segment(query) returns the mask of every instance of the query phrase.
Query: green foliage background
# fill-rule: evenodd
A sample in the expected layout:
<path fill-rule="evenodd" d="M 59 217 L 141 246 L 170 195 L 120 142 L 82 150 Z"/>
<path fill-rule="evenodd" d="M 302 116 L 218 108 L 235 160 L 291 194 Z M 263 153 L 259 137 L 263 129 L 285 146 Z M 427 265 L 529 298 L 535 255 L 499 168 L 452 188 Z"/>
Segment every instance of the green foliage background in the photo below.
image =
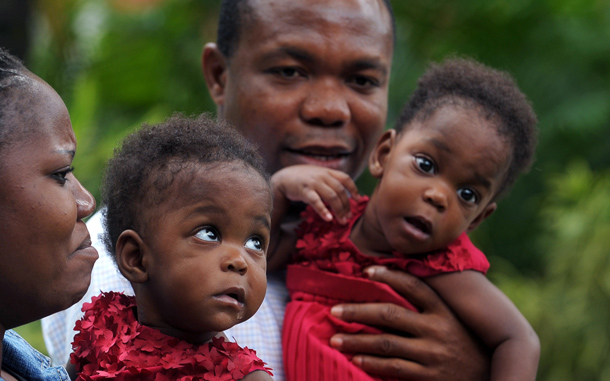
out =
<path fill-rule="evenodd" d="M 515 302 L 536 328 L 543 344 L 539 380 L 610 380 L 610 127 L 610 2 L 601 0 L 428 0 L 424 1 L 394 0 L 398 31 L 390 93 L 389 126 L 393 122 L 428 62 L 452 55 L 468 55 L 494 67 L 510 71 L 532 102 L 540 120 L 540 142 L 533 171 L 521 178 L 509 196 L 500 202 L 499 210 L 473 234 L 473 239 L 489 256 L 492 266 L 490 276 Z M 26 64 L 56 89 L 68 104 L 79 145 L 75 164 L 77 177 L 98 197 L 101 171 L 116 142 L 143 122 L 156 123 L 176 110 L 190 114 L 214 110 L 201 74 L 200 59 L 204 42 L 215 41 L 218 0 L 37 0 L 33 29 L 33 42 Z M 359 183 L 364 190 L 370 190 L 373 182 L 365 176 Z"/>

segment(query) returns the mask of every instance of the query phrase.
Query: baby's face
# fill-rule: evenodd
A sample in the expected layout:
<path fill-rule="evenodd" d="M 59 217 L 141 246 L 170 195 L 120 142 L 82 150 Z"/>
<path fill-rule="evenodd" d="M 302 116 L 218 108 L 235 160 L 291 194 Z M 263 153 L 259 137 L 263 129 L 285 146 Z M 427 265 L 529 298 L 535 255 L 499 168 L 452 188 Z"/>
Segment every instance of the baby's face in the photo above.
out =
<path fill-rule="evenodd" d="M 257 172 L 241 163 L 218 163 L 210 165 L 194 164 L 194 170 L 183 169 L 168 190 L 167 202 L 146 213 L 149 221 L 143 235 L 144 243 L 149 253 L 147 293 L 151 300 L 147 301 L 144 324 L 158 328 L 163 332 L 193 342 L 201 342 L 209 339 L 209 334 L 224 330 L 251 317 L 261 305 L 266 291 L 266 256 L 270 235 L 270 218 L 272 199 L 269 185 Z"/>
<path fill-rule="evenodd" d="M 394 140 L 387 154 L 382 155 L 383 173 L 375 191 L 374 204 L 376 210 L 378 229 L 393 249 L 408 254 L 424 253 L 445 247 L 463 232 L 472 230 L 496 208 L 492 201 L 508 167 L 509 145 L 498 133 L 493 122 L 481 116 L 477 111 L 449 105 L 441 107 L 430 117 L 422 122 L 416 120 Z"/>

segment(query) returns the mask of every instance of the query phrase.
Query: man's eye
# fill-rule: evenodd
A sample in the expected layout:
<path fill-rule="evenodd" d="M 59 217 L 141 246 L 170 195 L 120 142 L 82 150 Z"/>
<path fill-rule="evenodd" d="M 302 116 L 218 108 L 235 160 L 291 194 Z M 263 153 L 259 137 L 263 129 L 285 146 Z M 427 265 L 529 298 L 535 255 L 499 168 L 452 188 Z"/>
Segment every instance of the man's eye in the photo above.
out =
<path fill-rule="evenodd" d="M 263 245 L 262 240 L 256 237 L 252 237 L 245 243 L 245 247 L 249 249 L 260 251 L 264 250 L 263 249 Z"/>
<path fill-rule="evenodd" d="M 416 162 L 420 170 L 424 172 L 425 173 L 434 174 L 435 172 L 435 168 L 434 163 L 430 160 L 424 157 L 416 157 Z"/>
<path fill-rule="evenodd" d="M 211 227 L 204 227 L 195 234 L 195 237 L 204 241 L 215 242 L 213 241 L 218 241 L 220 240 L 220 236 L 216 230 L 217 229 L 215 229 Z"/>
<path fill-rule="evenodd" d="M 368 89 L 379 86 L 379 82 L 367 76 L 362 75 L 358 75 L 353 77 L 348 80 L 348 83 L 350 83 L 356 87 L 362 89 Z"/>
<path fill-rule="evenodd" d="M 300 74 L 297 68 L 291 67 L 277 67 L 279 68 L 274 68 L 270 70 L 270 72 L 279 76 L 283 78 L 295 78 L 299 76 Z"/>
<path fill-rule="evenodd" d="M 465 202 L 474 204 L 478 202 L 478 197 L 475 191 L 469 188 L 462 188 L 458 190 L 458 194 L 460 198 L 464 200 Z"/>

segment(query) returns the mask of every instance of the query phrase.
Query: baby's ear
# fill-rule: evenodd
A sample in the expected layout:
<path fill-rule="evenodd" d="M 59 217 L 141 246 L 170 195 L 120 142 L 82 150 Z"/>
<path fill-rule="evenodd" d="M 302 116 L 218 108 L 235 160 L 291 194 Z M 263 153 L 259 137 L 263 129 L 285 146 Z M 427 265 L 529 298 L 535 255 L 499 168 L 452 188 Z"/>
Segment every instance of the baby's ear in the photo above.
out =
<path fill-rule="evenodd" d="M 384 132 L 382 136 L 379 139 L 374 149 L 369 158 L 369 170 L 372 176 L 376 178 L 381 178 L 383 174 L 386 164 L 387 158 L 394 144 L 396 137 L 396 130 L 392 129 Z"/>
<path fill-rule="evenodd" d="M 497 205 L 495 202 L 491 202 L 493 203 L 488 204 L 484 209 L 471 223 L 468 227 L 465 233 L 469 233 L 475 229 L 487 218 L 497 209 Z"/>
<path fill-rule="evenodd" d="M 131 283 L 143 283 L 148 280 L 148 276 L 144 257 L 146 252 L 144 243 L 142 239 L 136 231 L 129 229 L 122 232 L 117 241 L 116 248 L 116 260 L 120 271 Z"/>

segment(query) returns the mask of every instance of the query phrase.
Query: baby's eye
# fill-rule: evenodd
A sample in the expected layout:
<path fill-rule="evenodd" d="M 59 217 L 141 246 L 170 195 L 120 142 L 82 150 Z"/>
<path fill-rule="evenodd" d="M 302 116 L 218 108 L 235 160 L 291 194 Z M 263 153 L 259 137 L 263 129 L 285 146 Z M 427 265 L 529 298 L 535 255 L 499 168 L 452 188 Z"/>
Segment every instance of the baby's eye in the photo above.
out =
<path fill-rule="evenodd" d="M 424 173 L 433 174 L 436 172 L 434 163 L 430 160 L 424 157 L 416 157 L 416 162 L 420 170 L 422 170 Z"/>
<path fill-rule="evenodd" d="M 211 227 L 204 227 L 195 234 L 195 237 L 204 241 L 218 241 L 220 240 L 220 236 L 216 230 L 217 229 L 215 229 Z"/>
<path fill-rule="evenodd" d="M 257 237 L 252 237 L 245 243 L 245 247 L 249 249 L 260 251 L 263 251 L 263 245 L 262 240 Z"/>
<path fill-rule="evenodd" d="M 475 191 L 469 188 L 462 188 L 458 190 L 458 194 L 461 199 L 468 203 L 476 204 L 478 201 L 478 197 Z"/>

